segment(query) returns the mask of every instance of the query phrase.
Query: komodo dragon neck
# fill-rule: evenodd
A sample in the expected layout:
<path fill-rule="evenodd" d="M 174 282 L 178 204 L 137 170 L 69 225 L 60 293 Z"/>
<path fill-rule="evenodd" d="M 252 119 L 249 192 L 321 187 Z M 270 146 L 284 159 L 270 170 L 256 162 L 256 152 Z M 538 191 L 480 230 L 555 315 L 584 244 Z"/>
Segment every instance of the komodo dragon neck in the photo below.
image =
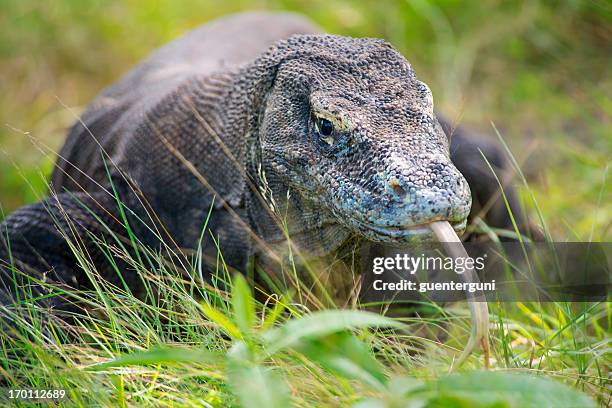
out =
<path fill-rule="evenodd" d="M 245 183 L 242 201 L 246 208 L 246 221 L 255 233 L 274 248 L 285 247 L 287 238 L 310 255 L 319 256 L 331 253 L 343 244 L 351 235 L 350 231 L 337 223 L 333 216 L 320 204 L 302 195 L 300 189 L 305 183 L 301 180 L 292 179 L 278 169 L 263 160 L 261 152 L 260 124 L 268 94 L 269 85 L 273 80 L 274 68 L 262 69 L 261 59 L 252 62 L 230 72 L 225 72 L 213 75 L 202 82 L 203 93 L 207 93 L 212 86 L 218 94 L 220 84 L 225 89 L 216 104 L 206 104 L 199 108 L 201 120 L 209 123 L 206 137 L 216 137 L 226 158 L 242 168 Z"/>

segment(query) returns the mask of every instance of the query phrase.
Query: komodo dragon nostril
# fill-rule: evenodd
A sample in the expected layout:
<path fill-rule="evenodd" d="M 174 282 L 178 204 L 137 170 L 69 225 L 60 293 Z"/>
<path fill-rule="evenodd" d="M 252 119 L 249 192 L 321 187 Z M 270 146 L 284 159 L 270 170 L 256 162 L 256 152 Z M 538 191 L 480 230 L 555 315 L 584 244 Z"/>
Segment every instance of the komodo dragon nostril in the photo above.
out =
<path fill-rule="evenodd" d="M 405 189 L 401 186 L 398 179 L 394 177 L 389 180 L 389 184 L 396 195 L 397 195 L 401 198 L 403 198 L 406 194 L 407 193 Z"/>

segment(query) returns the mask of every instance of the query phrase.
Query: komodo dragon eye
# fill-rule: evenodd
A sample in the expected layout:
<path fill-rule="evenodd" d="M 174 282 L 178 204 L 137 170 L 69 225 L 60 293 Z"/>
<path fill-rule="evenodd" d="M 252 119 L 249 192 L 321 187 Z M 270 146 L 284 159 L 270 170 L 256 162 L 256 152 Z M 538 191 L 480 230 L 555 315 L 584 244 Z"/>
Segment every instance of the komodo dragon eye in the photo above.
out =
<path fill-rule="evenodd" d="M 317 118 L 317 129 L 320 134 L 324 137 L 326 137 L 331 136 L 334 130 L 334 128 L 333 124 L 330 120 L 323 118 Z"/>

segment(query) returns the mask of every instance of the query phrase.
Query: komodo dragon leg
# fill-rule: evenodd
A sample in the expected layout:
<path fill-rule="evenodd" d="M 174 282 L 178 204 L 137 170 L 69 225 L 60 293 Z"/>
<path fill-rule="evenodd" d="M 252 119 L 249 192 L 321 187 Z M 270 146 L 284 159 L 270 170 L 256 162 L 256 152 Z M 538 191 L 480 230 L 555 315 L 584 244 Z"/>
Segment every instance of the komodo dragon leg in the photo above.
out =
<path fill-rule="evenodd" d="M 113 248 L 122 248 L 129 253 L 136 251 L 137 246 L 129 238 L 128 228 L 143 243 L 150 239 L 151 232 L 137 216 L 135 194 L 119 187 L 116 191 L 119 201 L 111 191 L 101 191 L 95 194 L 83 193 L 64 193 L 52 196 L 40 202 L 23 207 L 9 216 L 0 225 L 0 304 L 9 304 L 24 298 L 40 298 L 43 305 L 68 310 L 66 298 L 50 294 L 49 286 L 40 282 L 50 283 L 59 288 L 92 289 L 92 279 L 99 277 L 119 287 L 126 286 L 136 293 L 143 288 L 137 273 L 123 273 L 121 277 L 117 271 L 133 269 L 121 256 L 108 257 Z M 89 273 L 94 270 L 98 273 L 94 276 Z"/>

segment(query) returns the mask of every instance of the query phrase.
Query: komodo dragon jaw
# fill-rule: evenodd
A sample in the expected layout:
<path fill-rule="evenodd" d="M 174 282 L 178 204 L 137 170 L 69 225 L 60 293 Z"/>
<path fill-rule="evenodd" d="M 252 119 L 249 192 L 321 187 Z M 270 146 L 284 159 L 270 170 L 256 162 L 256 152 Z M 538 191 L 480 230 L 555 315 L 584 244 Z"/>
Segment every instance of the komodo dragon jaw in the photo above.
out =
<path fill-rule="evenodd" d="M 433 237 L 427 224 L 435 220 L 448 220 L 459 233 L 464 229 L 471 205 L 471 196 L 467 182 L 450 160 L 448 140 L 434 115 L 432 94 L 427 85 L 417 79 L 409 63 L 389 44 L 379 39 L 360 39 L 327 35 L 299 35 L 278 43 L 253 65 L 258 69 L 265 67 L 273 71 L 258 113 L 257 128 L 251 131 L 258 135 L 260 168 L 265 175 L 275 201 L 282 202 L 289 189 L 293 195 L 300 194 L 300 202 L 309 201 L 330 213 L 337 223 L 352 232 L 376 242 L 403 242 L 416 239 L 427 240 Z M 291 222 L 300 223 L 299 212 Z"/>

